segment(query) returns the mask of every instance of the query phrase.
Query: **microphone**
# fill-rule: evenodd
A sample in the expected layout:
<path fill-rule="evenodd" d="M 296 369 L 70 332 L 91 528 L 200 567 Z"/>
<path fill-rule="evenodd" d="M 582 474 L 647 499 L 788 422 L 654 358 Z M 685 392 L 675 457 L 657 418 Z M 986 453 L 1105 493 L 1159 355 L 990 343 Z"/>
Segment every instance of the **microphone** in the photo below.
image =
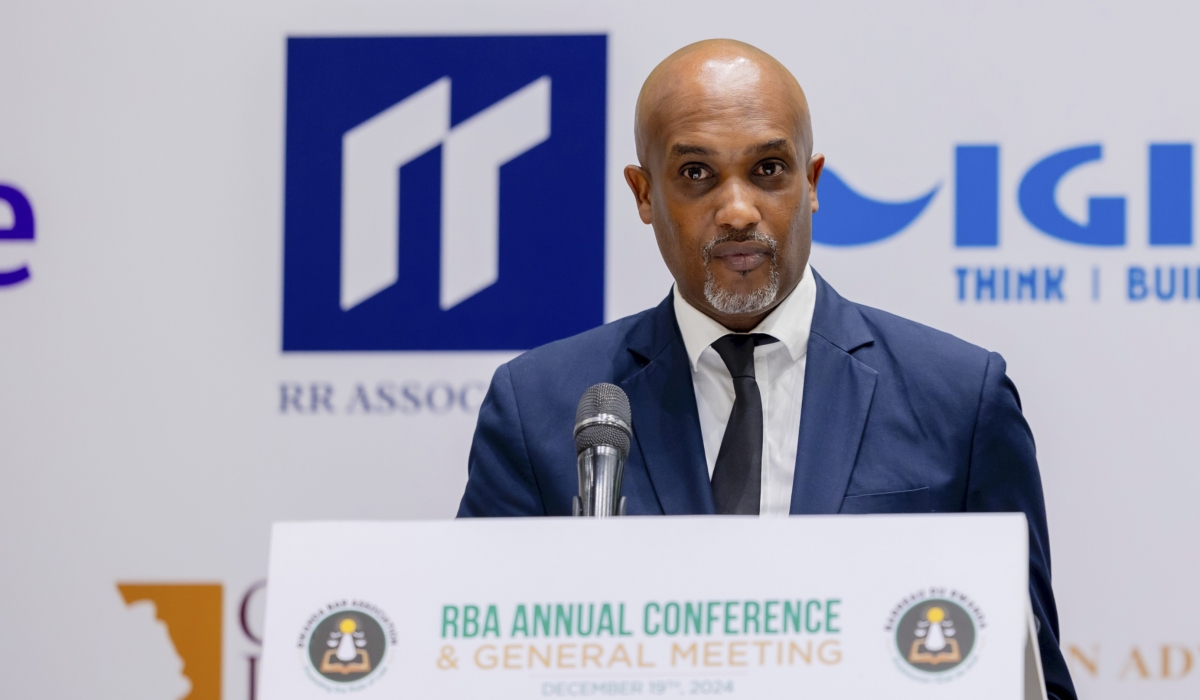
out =
<path fill-rule="evenodd" d="M 573 515 L 588 517 L 609 517 L 625 514 L 625 498 L 620 495 L 624 467 L 629 451 L 632 433 L 630 403 L 624 391 L 614 384 L 600 383 L 587 388 L 578 405 L 574 432 L 579 482 L 579 495 L 573 499 Z"/>

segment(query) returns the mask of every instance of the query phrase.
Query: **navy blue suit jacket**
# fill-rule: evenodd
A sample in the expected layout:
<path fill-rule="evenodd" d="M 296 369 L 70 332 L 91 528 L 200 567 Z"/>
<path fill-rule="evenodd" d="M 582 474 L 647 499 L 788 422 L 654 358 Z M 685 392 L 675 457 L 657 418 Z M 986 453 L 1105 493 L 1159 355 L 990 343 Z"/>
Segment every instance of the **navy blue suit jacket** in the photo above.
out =
<path fill-rule="evenodd" d="M 1057 617 L 1050 580 L 1050 558 L 1044 503 L 1033 438 L 1001 356 L 911 321 L 842 299 L 818 274 L 816 306 L 809 339 L 791 514 L 974 512 L 1024 512 L 1029 524 L 1031 593 L 1048 687 L 1061 700 L 1076 697 L 1059 645 Z M 632 408 L 634 441 L 625 470 L 623 489 L 629 515 L 713 514 L 714 508 L 688 358 L 669 295 L 658 307 L 525 353 L 497 369 L 481 409 L 469 460 L 469 479 L 458 516 L 568 516 L 578 487 L 572 431 L 577 402 L 587 387 L 603 381 L 619 385 L 628 394 Z"/>

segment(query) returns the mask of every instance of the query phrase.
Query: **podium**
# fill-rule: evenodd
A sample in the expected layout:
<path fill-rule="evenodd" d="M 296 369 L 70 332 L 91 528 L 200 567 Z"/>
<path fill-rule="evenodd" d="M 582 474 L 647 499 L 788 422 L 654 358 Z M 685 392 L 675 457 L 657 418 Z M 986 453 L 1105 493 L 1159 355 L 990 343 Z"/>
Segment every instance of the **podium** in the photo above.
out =
<path fill-rule="evenodd" d="M 348 692 L 360 698 L 515 699 L 576 697 L 881 698 L 1012 700 L 1045 697 L 1027 589 L 1027 529 L 1022 514 L 980 515 L 733 517 L 495 519 L 427 522 L 280 523 L 273 527 L 261 687 L 263 700 L 298 700 Z"/>

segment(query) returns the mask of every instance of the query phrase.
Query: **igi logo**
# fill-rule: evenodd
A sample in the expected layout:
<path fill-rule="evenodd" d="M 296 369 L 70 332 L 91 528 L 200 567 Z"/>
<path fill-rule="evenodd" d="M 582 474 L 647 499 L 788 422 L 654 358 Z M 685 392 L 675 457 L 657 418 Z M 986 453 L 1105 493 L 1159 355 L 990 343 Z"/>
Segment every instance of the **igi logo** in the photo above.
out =
<path fill-rule="evenodd" d="M 1126 244 L 1126 199 L 1122 197 L 1091 197 L 1087 203 L 1087 220 L 1079 222 L 1063 213 L 1055 199 L 1059 183 L 1077 167 L 1102 160 L 1102 144 L 1087 144 L 1052 153 L 1031 166 L 1019 182 L 1018 203 L 1022 214 L 1033 227 L 1051 238 L 1086 246 L 1114 247 Z M 822 210 L 814 220 L 813 241 L 832 246 L 856 246 L 880 241 L 900 233 L 924 211 L 938 189 L 908 202 L 884 202 L 868 198 L 851 189 L 834 171 L 827 169 L 821 183 Z M 955 247 L 997 247 L 1000 243 L 1000 146 L 988 145 L 958 145 L 955 149 Z M 1161 143 L 1148 146 L 1149 240 L 1150 246 L 1186 246 L 1192 244 L 1193 146 L 1189 143 Z"/>
<path fill-rule="evenodd" d="M 1102 143 L 1076 145 L 1046 155 L 1029 165 L 1015 183 L 1015 207 L 1031 229 L 1062 244 L 1064 262 L 1031 264 L 1017 262 L 956 265 L 951 271 L 955 300 L 961 303 L 1067 302 L 1075 298 L 1099 302 L 1105 297 L 1123 297 L 1129 302 L 1200 302 L 1200 265 L 1169 254 L 1172 249 L 1187 253 L 1194 243 L 1194 149 L 1191 143 L 1149 143 L 1145 152 L 1145 239 L 1130 235 L 1129 196 L 1087 196 L 1083 218 L 1069 215 L 1060 207 L 1059 190 L 1066 179 L 1082 166 L 1102 164 L 1104 151 Z M 996 144 L 965 144 L 954 147 L 953 212 L 954 248 L 968 254 L 1004 253 L 1001 232 L 1001 147 Z M 831 170 L 822 179 L 822 206 L 813 223 L 813 241 L 827 245 L 854 246 L 878 242 L 901 233 L 928 207 L 938 188 L 908 202 L 881 202 L 855 192 Z M 1128 249 L 1135 246 L 1166 257 L 1160 262 L 1097 256 L 1089 251 Z M 1120 277 L 1120 295 L 1101 292 L 1118 286 L 1104 280 Z"/>
<path fill-rule="evenodd" d="M 297 38 L 288 42 L 283 349 L 287 351 L 442 350 L 523 350 L 603 323 L 606 42 L 605 36 L 543 36 L 537 37 Z"/>

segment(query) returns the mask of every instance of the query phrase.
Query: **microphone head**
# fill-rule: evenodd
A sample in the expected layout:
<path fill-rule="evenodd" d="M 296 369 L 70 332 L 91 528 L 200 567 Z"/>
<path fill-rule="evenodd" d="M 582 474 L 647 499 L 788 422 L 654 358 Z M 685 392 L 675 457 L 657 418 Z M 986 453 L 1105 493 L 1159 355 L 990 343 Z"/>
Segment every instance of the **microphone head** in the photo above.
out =
<path fill-rule="evenodd" d="M 599 445 L 613 446 L 623 454 L 628 454 L 631 437 L 628 426 L 632 424 L 630 403 L 626 394 L 619 386 L 606 383 L 599 383 L 588 388 L 579 401 L 576 418 L 575 441 L 577 453 Z M 583 425 L 585 421 L 601 416 L 612 416 L 624 424 L 620 425 L 613 421 L 599 421 Z"/>

